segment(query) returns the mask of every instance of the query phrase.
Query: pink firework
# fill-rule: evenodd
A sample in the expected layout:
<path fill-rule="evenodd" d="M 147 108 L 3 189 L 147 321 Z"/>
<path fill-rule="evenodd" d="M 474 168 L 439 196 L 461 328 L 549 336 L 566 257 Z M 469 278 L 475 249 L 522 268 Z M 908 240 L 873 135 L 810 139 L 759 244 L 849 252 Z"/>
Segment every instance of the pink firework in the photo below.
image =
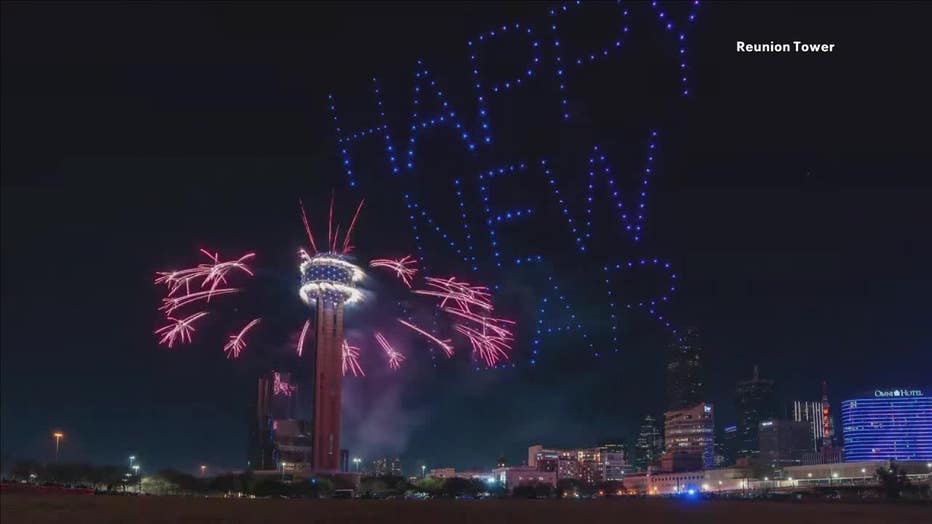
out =
<path fill-rule="evenodd" d="M 476 355 L 490 367 L 493 367 L 501 361 L 509 358 L 507 351 L 510 350 L 509 342 L 512 338 L 488 335 L 463 324 L 457 324 L 455 327 L 456 331 L 467 337 Z"/>
<path fill-rule="evenodd" d="M 344 339 L 342 346 L 342 372 L 345 377 L 347 371 L 351 372 L 356 377 L 365 375 L 359 363 L 359 348 L 352 346 Z"/>
<path fill-rule="evenodd" d="M 457 336 L 446 338 L 400 318 L 398 322 L 440 348 L 449 358 L 457 351 L 452 339 L 467 340 L 472 348 L 473 358 L 493 367 L 510 358 L 514 321 L 493 317 L 493 296 L 487 287 L 471 284 L 452 276 L 444 278 L 421 276 L 417 258 L 409 255 L 397 259 L 379 258 L 368 261 L 369 267 L 389 270 L 415 295 L 435 298 L 435 305 L 450 320 L 448 335 L 455 331 Z M 204 306 L 217 302 L 213 298 L 241 292 L 237 277 L 255 277 L 250 265 L 256 256 L 254 252 L 228 260 L 222 260 L 218 252 L 200 249 L 208 261 L 189 268 L 156 274 L 155 284 L 166 288 L 158 309 L 166 316 L 167 323 L 155 331 L 160 343 L 171 348 L 176 344 L 190 343 L 195 330 L 194 323 L 208 314 Z M 311 305 L 316 297 L 326 295 L 328 299 L 341 300 L 347 305 L 363 297 L 354 283 L 364 276 L 363 272 L 348 255 L 355 249 L 351 242 L 365 202 L 359 202 L 346 229 L 335 220 L 335 198 L 332 194 L 327 217 L 327 240 L 315 239 L 304 204 L 299 200 L 301 216 L 309 247 L 299 250 L 301 281 L 299 295 L 305 303 Z M 261 319 L 256 318 L 228 337 L 223 349 L 228 358 L 237 359 L 246 348 L 248 335 Z M 343 340 L 342 365 L 344 375 L 365 376 L 359 360 L 359 349 Z M 375 332 L 375 339 L 387 356 L 390 369 L 398 370 L 406 357 L 394 348 L 382 334 Z M 307 318 L 298 332 L 296 354 L 302 356 L 313 319 Z M 276 394 L 286 394 L 283 389 Z"/>
<path fill-rule="evenodd" d="M 388 357 L 388 365 L 393 370 L 397 370 L 400 368 L 400 364 L 406 359 L 404 355 L 394 349 L 381 333 L 376 332 L 374 335 L 376 340 Z"/>
<path fill-rule="evenodd" d="M 273 372 L 273 395 L 283 395 L 289 397 L 297 390 L 297 386 L 294 386 L 287 382 L 282 380 L 280 372 Z"/>
<path fill-rule="evenodd" d="M 221 289 L 193 292 L 177 297 L 167 297 L 162 299 L 163 304 L 158 309 L 164 311 L 166 315 L 170 315 L 175 310 L 182 307 L 202 300 L 207 301 L 213 296 L 237 293 L 240 289 L 232 288 L 221 288 Z"/>
<path fill-rule="evenodd" d="M 296 350 L 298 357 L 302 356 L 306 335 L 309 329 L 310 325 L 310 319 L 305 321 L 305 322 L 298 338 L 297 346 Z"/>
<path fill-rule="evenodd" d="M 448 357 L 452 357 L 454 353 L 454 350 L 451 344 L 452 342 L 450 339 L 442 340 L 428 332 L 402 319 L 398 319 L 398 322 L 431 340 L 443 350 Z"/>
<path fill-rule="evenodd" d="M 395 272 L 396 276 L 401 279 L 404 284 L 410 289 L 412 286 L 412 280 L 418 271 L 416 259 L 410 256 L 406 256 L 398 260 L 388 259 L 375 259 L 369 262 L 370 267 L 377 268 L 388 268 Z"/>
<path fill-rule="evenodd" d="M 260 318 L 256 318 L 248 323 L 248 324 L 237 333 L 230 335 L 229 340 L 224 348 L 228 358 L 238 358 L 240 354 L 246 347 L 245 336 L 253 327 L 259 323 Z"/>
<path fill-rule="evenodd" d="M 172 348 L 175 342 L 179 341 L 182 343 L 190 343 L 192 334 L 195 330 L 193 326 L 193 322 L 207 315 L 207 312 L 199 312 L 182 319 L 178 319 L 171 317 L 167 317 L 172 323 L 156 330 L 154 334 L 163 335 L 158 344 L 166 344 L 168 348 Z"/>

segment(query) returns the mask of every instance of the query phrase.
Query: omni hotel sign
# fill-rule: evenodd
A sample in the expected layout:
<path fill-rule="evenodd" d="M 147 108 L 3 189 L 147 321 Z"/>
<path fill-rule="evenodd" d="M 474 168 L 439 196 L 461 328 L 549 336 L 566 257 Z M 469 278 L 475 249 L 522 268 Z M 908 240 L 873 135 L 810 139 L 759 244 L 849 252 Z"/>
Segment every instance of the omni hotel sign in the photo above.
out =
<path fill-rule="evenodd" d="M 894 390 L 874 390 L 874 397 L 880 398 L 893 397 L 920 397 L 924 396 L 922 390 L 912 389 L 913 390 L 905 389 L 898 389 Z"/>

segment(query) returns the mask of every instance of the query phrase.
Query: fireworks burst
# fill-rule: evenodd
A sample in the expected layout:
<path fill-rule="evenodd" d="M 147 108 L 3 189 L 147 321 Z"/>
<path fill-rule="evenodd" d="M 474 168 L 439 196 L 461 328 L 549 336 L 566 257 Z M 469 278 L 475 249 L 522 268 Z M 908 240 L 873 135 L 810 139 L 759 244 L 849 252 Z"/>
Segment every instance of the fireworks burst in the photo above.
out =
<path fill-rule="evenodd" d="M 401 364 L 406 358 L 403 354 L 395 350 L 380 332 L 376 332 L 374 335 L 377 342 L 386 354 L 388 357 L 388 364 L 391 370 L 398 370 Z"/>
<path fill-rule="evenodd" d="M 156 330 L 154 334 L 160 334 L 162 337 L 159 343 L 168 345 L 167 347 L 172 348 L 175 342 L 179 341 L 183 343 L 187 342 L 191 343 L 191 336 L 194 331 L 193 322 L 207 315 L 207 312 L 197 312 L 183 319 L 178 319 L 171 317 L 166 318 L 174 323 Z"/>
<path fill-rule="evenodd" d="M 450 330 L 469 342 L 474 359 L 492 367 L 509 359 L 514 321 L 490 316 L 494 309 L 489 288 L 471 284 L 454 277 L 441 278 L 425 276 L 416 283 L 419 273 L 417 258 L 409 255 L 398 259 L 379 258 L 368 261 L 368 267 L 390 270 L 413 295 L 433 298 L 439 310 L 448 315 Z M 155 330 L 161 344 L 171 348 L 178 344 L 191 343 L 197 321 L 207 315 L 207 311 L 199 310 L 177 315 L 177 311 L 200 305 L 202 310 L 215 297 L 239 293 L 242 288 L 230 286 L 234 275 L 254 277 L 255 273 L 250 266 L 256 255 L 252 252 L 230 260 L 221 260 L 220 254 L 202 248 L 199 252 L 210 261 L 190 268 L 156 273 L 155 284 L 167 290 L 158 309 L 164 314 L 168 324 Z M 320 251 L 312 230 L 303 202 L 299 200 L 302 221 L 308 242 L 308 248 L 298 250 L 300 279 L 299 296 L 307 306 L 316 307 L 320 304 L 350 305 L 362 299 L 362 292 L 356 286 L 366 275 L 349 254 L 355 249 L 351 240 L 364 204 L 360 200 L 346 230 L 334 222 L 334 198 L 331 197 L 328 218 L 326 251 Z M 246 348 L 246 337 L 261 320 L 256 317 L 238 331 L 230 335 L 223 349 L 228 358 L 237 359 Z M 439 336 L 414 324 L 410 320 L 398 319 L 399 323 L 434 344 L 448 357 L 454 356 L 456 349 L 452 338 Z M 360 361 L 360 349 L 342 340 L 343 375 L 365 376 Z M 375 340 L 387 356 L 389 369 L 397 370 L 406 358 L 380 332 L 374 332 Z M 296 354 L 302 357 L 312 319 L 304 320 L 297 339 Z"/>
<path fill-rule="evenodd" d="M 356 377 L 365 375 L 359 363 L 359 348 L 351 346 L 345 339 L 342 344 L 342 372 L 345 377 L 347 371 L 351 372 Z"/>
<path fill-rule="evenodd" d="M 398 260 L 388 259 L 375 259 L 369 262 L 370 267 L 377 268 L 388 268 L 395 272 L 397 277 L 401 279 L 404 284 L 410 289 L 412 286 L 412 280 L 418 271 L 416 266 L 417 262 L 412 256 L 406 256 Z"/>
<path fill-rule="evenodd" d="M 224 346 L 224 350 L 227 354 L 228 358 L 238 358 L 240 354 L 246 347 L 245 336 L 249 330 L 259 323 L 260 319 L 258 318 L 252 320 L 237 333 L 230 335 L 228 343 Z"/>
<path fill-rule="evenodd" d="M 445 352 L 448 357 L 452 357 L 454 353 L 454 350 L 450 339 L 445 340 L 441 340 L 428 332 L 402 319 L 398 319 L 398 322 L 408 327 L 418 333 L 428 338 L 436 344 Z"/>
<path fill-rule="evenodd" d="M 289 382 L 282 380 L 280 372 L 273 372 L 273 395 L 283 395 L 289 397 L 291 397 L 296 390 L 297 392 L 297 386 L 291 385 Z"/>

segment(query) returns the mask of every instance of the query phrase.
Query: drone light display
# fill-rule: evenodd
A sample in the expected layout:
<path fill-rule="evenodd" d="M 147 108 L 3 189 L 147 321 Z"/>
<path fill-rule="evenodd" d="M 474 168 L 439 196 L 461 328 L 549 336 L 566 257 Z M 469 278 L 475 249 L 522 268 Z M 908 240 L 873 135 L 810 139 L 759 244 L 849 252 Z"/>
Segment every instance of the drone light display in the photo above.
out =
<path fill-rule="evenodd" d="M 653 124 L 629 131 L 628 137 L 640 137 L 634 147 L 644 152 L 638 167 L 615 171 L 622 154 L 596 141 L 583 123 L 605 108 L 589 106 L 581 94 L 586 80 L 603 85 L 605 65 L 651 46 L 668 66 L 670 107 L 691 98 L 690 36 L 698 16 L 699 0 L 688 2 L 569 2 L 547 6 L 536 21 L 495 24 L 465 41 L 462 56 L 450 61 L 454 70 L 466 63 L 468 71 L 446 74 L 446 78 L 469 78 L 464 84 L 444 85 L 444 77 L 420 59 L 413 60 L 413 79 L 408 109 L 387 96 L 379 78 L 372 78 L 371 100 L 349 100 L 350 111 L 332 92 L 328 98 L 339 156 L 349 188 L 359 190 L 381 177 L 391 177 L 400 206 L 407 214 L 418 263 L 459 263 L 496 290 L 516 272 L 534 265 L 533 286 L 537 291 L 535 330 L 528 349 L 527 362 L 535 366 L 546 339 L 569 332 L 578 333 L 591 356 L 598 357 L 607 349 L 620 353 L 618 305 L 645 313 L 673 338 L 681 336 L 667 309 L 675 287 L 663 283 L 664 273 L 675 276 L 669 262 L 657 263 L 658 254 L 643 250 L 661 133 Z M 489 321 L 481 299 L 460 289 L 427 286 L 413 292 L 442 299 L 444 313 L 464 319 L 483 318 L 481 330 L 465 323 L 454 330 L 468 339 L 480 357 L 495 362 L 511 346 L 506 322 Z M 655 299 L 633 300 L 609 270 L 617 266 L 645 271 L 636 275 L 642 280 L 659 281 Z M 588 290 L 609 298 L 595 315 L 606 315 L 610 331 L 592 334 L 606 324 L 574 307 L 574 294 Z M 531 206 L 522 201 L 523 191 L 497 190 L 512 179 L 540 187 L 550 201 Z M 448 166 L 458 174 L 445 178 L 433 163 L 432 169 L 420 168 L 434 149 L 447 159 L 451 152 L 462 152 Z M 514 135 L 541 134 L 541 129 L 554 130 L 559 150 L 545 140 L 537 150 L 534 145 L 515 147 Z M 528 251 L 543 230 L 562 243 L 550 249 L 550 257 Z M 402 262 L 379 261 L 378 266 L 392 270 L 406 283 L 410 275 Z M 628 248 L 627 258 L 651 262 L 632 266 L 618 260 L 618 251 Z M 533 106 L 526 114 L 508 113 L 508 107 L 522 103 Z M 626 84 L 630 75 L 613 75 Z M 357 127 L 347 117 L 369 124 Z M 585 135 L 578 142 L 565 140 L 576 135 Z M 613 223 L 597 222 L 601 213 Z M 518 239 L 505 240 L 505 230 Z"/>

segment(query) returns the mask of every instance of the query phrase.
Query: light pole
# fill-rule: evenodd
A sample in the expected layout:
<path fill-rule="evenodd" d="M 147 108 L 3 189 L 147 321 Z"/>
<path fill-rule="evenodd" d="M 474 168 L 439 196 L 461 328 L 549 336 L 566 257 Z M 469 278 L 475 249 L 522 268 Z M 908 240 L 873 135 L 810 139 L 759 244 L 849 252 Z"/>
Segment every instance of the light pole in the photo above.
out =
<path fill-rule="evenodd" d="M 141 477 L 139 474 L 140 467 L 138 464 L 134 464 L 132 467 L 136 476 L 137 480 L 137 493 L 141 493 Z"/>
<path fill-rule="evenodd" d="M 422 478 L 426 478 L 426 465 L 423 465 L 423 463 L 421 467 L 422 473 Z"/>
<path fill-rule="evenodd" d="M 359 472 L 360 468 L 361 459 L 358 457 L 354 457 L 352 460 L 355 465 L 357 474 Z"/>
<path fill-rule="evenodd" d="M 207 467 L 206 465 L 200 465 L 200 469 L 201 477 L 205 477 L 205 475 Z"/>
<path fill-rule="evenodd" d="M 59 460 L 60 448 L 60 444 L 61 440 L 64 436 L 63 432 L 57 431 L 52 434 L 55 440 L 55 462 L 57 463 Z"/>
<path fill-rule="evenodd" d="M 135 455 L 131 455 L 127 458 L 129 458 L 129 465 L 132 470 L 134 462 L 136 458 L 136 456 Z"/>

